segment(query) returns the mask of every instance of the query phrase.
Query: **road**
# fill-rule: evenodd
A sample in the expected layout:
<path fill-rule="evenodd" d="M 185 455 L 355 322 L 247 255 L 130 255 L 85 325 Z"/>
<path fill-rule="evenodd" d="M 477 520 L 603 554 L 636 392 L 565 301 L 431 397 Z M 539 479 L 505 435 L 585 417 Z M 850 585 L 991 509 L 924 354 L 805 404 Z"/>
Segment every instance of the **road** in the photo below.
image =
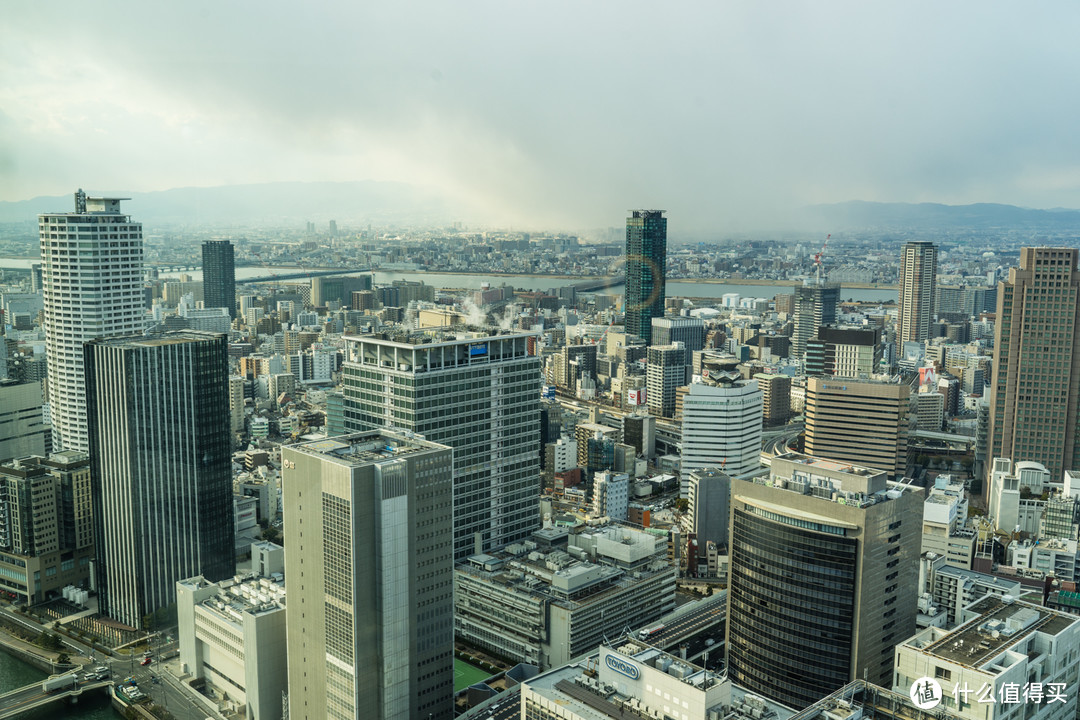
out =
<path fill-rule="evenodd" d="M 120 682 L 131 676 L 143 692 L 151 696 L 153 701 L 169 710 L 180 720 L 204 720 L 209 714 L 189 696 L 195 690 L 179 690 L 179 681 L 159 669 L 158 657 L 172 655 L 177 649 L 176 641 L 164 642 L 159 633 L 156 638 L 161 642 L 152 643 L 155 659 L 147 666 L 138 665 L 142 658 L 136 654 L 126 658 L 102 657 L 82 642 L 60 635 L 61 642 L 72 657 L 73 661 L 78 662 L 76 655 L 91 659 L 91 666 L 103 665 L 109 668 L 112 682 Z M 5 607 L 0 609 L 1 616 L 35 632 L 48 631 L 46 627 Z"/>
<path fill-rule="evenodd" d="M 664 628 L 659 637 L 653 644 L 669 651 L 677 651 L 680 643 L 702 633 L 725 621 L 726 613 L 726 593 L 716 595 L 698 602 L 701 607 L 674 617 L 669 616 L 663 620 Z"/>
<path fill-rule="evenodd" d="M 70 695 L 70 690 L 59 690 L 48 693 L 42 691 L 42 684 L 38 682 L 21 690 L 6 694 L 0 702 L 0 718 L 6 718 L 35 708 L 44 700 L 51 700 L 61 703 L 65 701 L 60 699 Z M 77 683 L 80 690 L 99 688 L 107 686 L 107 682 L 82 679 Z"/>

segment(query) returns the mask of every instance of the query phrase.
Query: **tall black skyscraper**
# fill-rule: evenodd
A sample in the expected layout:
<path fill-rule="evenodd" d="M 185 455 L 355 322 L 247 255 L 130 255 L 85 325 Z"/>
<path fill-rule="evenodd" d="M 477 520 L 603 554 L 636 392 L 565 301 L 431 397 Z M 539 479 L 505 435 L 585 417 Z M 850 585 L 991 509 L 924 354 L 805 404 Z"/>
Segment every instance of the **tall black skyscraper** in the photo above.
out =
<path fill-rule="evenodd" d="M 229 241 L 207 241 L 202 244 L 202 258 L 204 293 L 204 304 L 206 308 L 226 307 L 232 318 L 236 317 L 234 247 Z"/>
<path fill-rule="evenodd" d="M 652 318 L 664 316 L 666 264 L 666 238 L 667 220 L 659 210 L 634 210 L 626 223 L 626 272 L 625 295 L 625 323 L 627 332 L 642 338 L 650 345 L 652 336 Z"/>
<path fill-rule="evenodd" d="M 94 340 L 84 345 L 92 492 L 97 557 L 96 574 L 101 613 L 137 628 L 143 617 L 175 602 L 175 582 L 198 574 L 213 582 L 233 576 L 235 569 L 227 344 L 227 336 L 194 330 L 153 335 Z"/>

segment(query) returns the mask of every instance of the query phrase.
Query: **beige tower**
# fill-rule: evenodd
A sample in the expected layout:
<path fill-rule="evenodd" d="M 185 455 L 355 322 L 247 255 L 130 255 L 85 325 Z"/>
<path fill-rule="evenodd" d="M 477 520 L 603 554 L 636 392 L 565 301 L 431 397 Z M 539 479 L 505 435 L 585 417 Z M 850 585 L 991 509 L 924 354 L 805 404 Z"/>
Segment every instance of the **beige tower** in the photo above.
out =
<path fill-rule="evenodd" d="M 985 390 L 990 397 L 989 458 L 1006 457 L 1016 462 L 1033 461 L 1043 464 L 1054 478 L 1061 479 L 1063 471 L 1080 467 L 1080 446 L 1077 442 L 1077 407 L 1080 394 L 1080 313 L 1080 275 L 1077 271 L 1078 250 L 1074 248 L 1022 248 L 1019 268 L 1010 269 L 1008 280 L 999 284 L 992 379 Z"/>
<path fill-rule="evenodd" d="M 924 342 L 929 338 L 930 325 L 933 319 L 937 260 L 937 247 L 929 241 L 915 241 L 904 244 L 902 251 L 899 290 L 899 306 L 896 338 L 898 349 L 902 349 L 904 342 Z"/>
<path fill-rule="evenodd" d="M 890 477 L 899 478 L 906 474 L 908 437 L 910 429 L 909 409 L 912 390 L 911 384 L 899 377 L 879 380 L 858 380 L 834 377 L 807 379 L 805 417 L 806 417 L 805 450 L 807 454 L 887 471 Z"/>

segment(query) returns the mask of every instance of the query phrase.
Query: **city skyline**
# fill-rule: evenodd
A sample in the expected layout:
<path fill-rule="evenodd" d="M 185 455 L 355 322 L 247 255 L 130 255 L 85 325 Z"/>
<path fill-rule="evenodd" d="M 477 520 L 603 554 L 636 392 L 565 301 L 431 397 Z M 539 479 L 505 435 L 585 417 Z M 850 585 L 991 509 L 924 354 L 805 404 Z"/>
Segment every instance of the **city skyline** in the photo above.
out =
<path fill-rule="evenodd" d="M 330 5 L 296 14 L 272 3 L 256 18 L 238 8 L 156 8 L 120 3 L 110 15 L 84 17 L 85 34 L 59 45 L 47 30 L 54 15 L 77 12 L 75 4 L 13 8 L 3 32 L 5 135 L 0 176 L 0 198 L 14 200 L 64 191 L 71 185 L 144 190 L 282 180 L 378 180 L 410 183 L 451 197 L 463 220 L 594 228 L 622 207 L 656 203 L 678 217 L 684 230 L 753 228 L 801 205 L 852 200 L 1002 202 L 1031 207 L 1072 206 L 1080 178 L 1070 122 L 1076 100 L 1051 89 L 1066 86 L 1078 70 L 1070 32 L 1078 8 L 1061 2 L 1031 8 L 917 4 L 902 11 L 853 3 L 791 6 L 779 14 L 761 6 L 693 3 L 667 9 L 662 23 L 642 4 L 598 3 L 563 22 L 568 5 L 493 10 L 469 1 L 449 12 L 433 2 L 416 7 Z M 76 91 L 88 87 L 113 99 L 107 106 L 87 108 Z M 648 56 L 626 52 L 626 37 L 650 36 Z M 656 97 L 625 114 L 626 103 L 652 86 Z M 93 38 L 117 30 L 126 36 L 123 45 L 102 45 Z M 96 159 L 106 154 L 116 160 L 105 168 Z M 371 35 L 355 43 L 355 27 Z"/>

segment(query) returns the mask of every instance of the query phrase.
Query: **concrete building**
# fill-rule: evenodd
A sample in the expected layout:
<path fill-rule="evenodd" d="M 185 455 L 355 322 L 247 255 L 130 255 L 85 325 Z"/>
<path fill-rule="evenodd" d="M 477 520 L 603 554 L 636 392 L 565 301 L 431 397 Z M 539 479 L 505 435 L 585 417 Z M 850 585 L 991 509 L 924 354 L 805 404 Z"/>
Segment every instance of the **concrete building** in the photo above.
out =
<path fill-rule="evenodd" d="M 803 361 L 809 340 L 817 336 L 818 330 L 822 325 L 830 325 L 836 322 L 840 286 L 836 283 L 816 282 L 811 278 L 803 285 L 796 288 L 795 301 L 794 326 L 792 340 L 792 351 L 795 357 Z"/>
<path fill-rule="evenodd" d="M 241 376 L 231 376 L 229 379 L 229 397 L 230 429 L 233 434 L 242 433 L 244 428 L 245 415 L 244 411 L 245 409 L 244 378 Z"/>
<path fill-rule="evenodd" d="M 1074 583 L 1080 580 L 1080 556 L 1078 556 L 1078 541 L 1074 538 L 1062 539 L 1054 538 L 1035 541 L 1028 539 L 1012 543 L 1008 546 L 1007 563 L 1029 577 L 1042 578 L 1050 574 L 1058 581 Z"/>
<path fill-rule="evenodd" d="M 899 693 L 861 679 L 857 679 L 791 716 L 790 720 L 911 720 L 915 718 L 952 717 L 941 710 L 925 710 L 916 705 L 911 696 Z"/>
<path fill-rule="evenodd" d="M 917 598 L 911 591 L 917 580 L 922 499 L 918 490 L 888 481 L 885 471 L 791 454 L 774 457 L 769 476 L 750 480 L 733 479 L 727 641 L 729 677 L 750 690 L 793 707 L 804 707 L 857 677 L 880 683 L 892 680 L 892 647 L 916 630 Z"/>
<path fill-rule="evenodd" d="M 249 720 L 282 720 L 282 690 L 287 687 L 286 620 L 284 579 L 277 572 L 273 577 L 248 576 L 214 583 L 198 577 L 177 581 L 176 588 L 178 619 L 178 639 L 181 670 L 192 679 L 201 679 L 227 698 L 231 706 Z M 283 555 L 283 548 L 277 547 L 277 552 Z"/>
<path fill-rule="evenodd" d="M 593 517 L 606 517 L 616 521 L 625 521 L 627 517 L 629 500 L 629 476 L 625 473 L 616 473 L 610 470 L 605 470 L 595 474 L 593 482 L 592 513 Z"/>
<path fill-rule="evenodd" d="M 324 307 L 333 301 L 345 307 L 351 305 L 352 293 L 372 289 L 372 275 L 362 275 L 360 276 L 344 276 L 312 277 L 311 282 L 311 306 L 316 307 Z M 398 306 L 398 303 L 383 303 Z"/>
<path fill-rule="evenodd" d="M 687 384 L 686 369 L 688 365 L 685 347 L 677 342 L 666 346 L 652 346 L 648 347 L 646 378 L 646 400 L 651 414 L 662 417 L 671 418 L 675 413 L 676 388 Z"/>
<path fill-rule="evenodd" d="M 687 497 L 690 473 L 695 469 L 715 466 L 732 476 L 744 476 L 757 473 L 760 469 L 763 399 L 756 380 L 745 380 L 731 366 L 730 362 L 706 360 L 702 375 L 694 378 L 683 401 L 683 413 L 681 427 L 681 497 Z"/>
<path fill-rule="evenodd" d="M 597 366 L 598 346 L 590 344 L 563 346 L 553 358 L 555 375 L 553 379 L 555 384 L 576 394 L 580 382 L 586 378 L 595 380 L 597 376 Z"/>
<path fill-rule="evenodd" d="M 232 243 L 226 240 L 202 242 L 202 259 L 204 294 L 204 307 L 209 308 L 226 308 L 230 319 L 236 317 L 235 273 L 234 250 Z"/>
<path fill-rule="evenodd" d="M 731 477 L 715 466 L 696 469 L 690 473 L 688 514 L 689 522 L 688 531 L 696 534 L 701 545 L 711 540 L 719 547 L 726 547 L 729 539 L 729 525 L 731 482 Z"/>
<path fill-rule="evenodd" d="M 933 553 L 942 557 L 949 565 L 970 570 L 973 564 L 976 542 L 976 532 L 967 525 L 968 505 L 963 482 L 951 483 L 948 476 L 938 475 L 923 505 L 922 553 Z"/>
<path fill-rule="evenodd" d="M 541 552 L 536 542 L 528 541 L 509 546 L 502 553 L 476 555 L 456 568 L 455 629 L 458 638 L 504 657 L 549 669 L 595 649 L 604 639 L 657 620 L 675 607 L 675 570 L 667 561 L 667 537 L 618 526 L 608 526 L 570 535 L 566 548 Z"/>
<path fill-rule="evenodd" d="M 192 307 L 182 301 L 178 311 L 179 316 L 186 320 L 188 329 L 211 332 L 228 333 L 231 328 L 231 321 L 226 308 L 210 308 L 202 309 Z"/>
<path fill-rule="evenodd" d="M 930 327 L 934 317 L 934 308 L 937 262 L 937 248 L 931 241 L 913 241 L 905 244 L 901 251 L 901 263 L 899 289 L 899 300 L 896 337 L 898 343 L 911 342 L 926 342 L 930 336 Z"/>
<path fill-rule="evenodd" d="M 14 458 L 35 455 L 45 455 L 47 450 L 51 445 L 50 428 L 45 423 L 42 406 L 43 402 L 41 384 L 37 382 L 22 383 L 11 380 L 0 380 L 0 462 Z M 4 342 L 0 336 L 0 346 Z"/>
<path fill-rule="evenodd" d="M 59 596 L 63 588 L 69 585 L 88 588 L 90 584 L 90 564 L 94 556 L 89 457 L 76 451 L 62 451 L 49 457 L 33 456 L 13 460 L 0 466 L 0 568 L 0 588 L 17 596 L 27 604 L 35 604 Z"/>
<path fill-rule="evenodd" d="M 791 376 L 773 373 L 756 373 L 753 377 L 762 393 L 763 411 L 763 424 L 768 425 L 779 425 L 784 423 L 792 416 L 790 395 L 791 385 Z"/>
<path fill-rule="evenodd" d="M 594 448 L 594 457 L 590 458 L 589 440 L 598 439 L 606 439 L 616 442 L 618 437 L 618 432 L 616 428 L 598 423 L 588 422 L 580 422 L 575 425 L 574 431 L 576 448 L 576 466 L 585 469 L 592 467 L 596 471 L 602 470 L 605 463 L 596 461 Z"/>
<path fill-rule="evenodd" d="M 633 210 L 626 222 L 626 251 L 624 307 L 626 332 L 643 339 L 647 345 L 653 344 L 652 333 L 652 318 L 664 317 L 666 278 L 666 239 L 667 221 L 661 210 Z"/>
<path fill-rule="evenodd" d="M 687 367 L 687 377 L 691 375 L 693 362 L 693 354 L 704 349 L 706 336 L 704 320 L 698 317 L 682 316 L 672 317 L 653 317 L 652 322 L 652 345 L 659 346 L 670 345 L 677 342 L 682 344 L 686 353 L 685 360 Z"/>
<path fill-rule="evenodd" d="M 535 500 L 539 490 L 539 459 L 536 445 L 539 427 L 540 361 L 531 351 L 532 334 L 414 334 L 396 337 L 376 336 L 346 337 L 347 359 L 344 368 L 344 420 L 349 431 L 387 426 L 403 428 L 454 448 L 454 515 L 455 559 L 498 548 L 528 537 L 540 524 Z"/>
<path fill-rule="evenodd" d="M 322 720 L 326 718 L 451 719 L 453 686 L 453 450 L 403 432 L 371 431 L 282 448 L 282 480 L 286 568 L 289 578 L 287 621 L 289 669 L 289 716 L 294 720 Z"/>
<path fill-rule="evenodd" d="M 960 626 L 952 630 L 930 627 L 903 641 L 895 649 L 894 691 L 908 696 L 916 682 L 929 678 L 938 684 L 942 695 L 939 707 L 951 716 L 967 720 L 994 720 L 1007 717 L 1023 717 L 1027 720 L 1070 720 L 1075 717 L 1077 707 L 1076 682 L 1080 657 L 1080 618 L 1053 611 L 1008 597 L 985 597 L 964 610 Z M 1026 696 L 1037 684 L 1041 701 L 1030 702 Z"/>
<path fill-rule="evenodd" d="M 213 582 L 233 576 L 234 561 L 227 339 L 224 335 L 184 331 L 154 335 L 95 340 L 86 345 L 86 384 L 97 558 L 95 567 L 100 612 L 133 628 L 141 627 L 144 616 L 175 603 L 175 582 L 200 574 Z"/>
<path fill-rule="evenodd" d="M 815 337 L 807 341 L 805 357 L 805 374 L 815 376 L 832 376 L 853 378 L 868 377 L 880 371 L 883 353 L 882 330 L 878 327 L 860 327 L 825 325 L 819 327 Z"/>
<path fill-rule="evenodd" d="M 1041 464 L 1029 461 L 1013 463 L 1009 458 L 994 457 L 990 467 L 988 514 L 997 529 L 1007 533 L 1020 532 L 1037 533 L 1041 522 L 1043 505 L 1030 497 L 1038 498 L 1050 481 L 1050 472 Z"/>
<path fill-rule="evenodd" d="M 566 437 L 559 437 L 556 441 L 545 445 L 545 461 L 544 474 L 551 479 L 555 473 L 562 472 L 577 467 L 577 441 Z"/>
<path fill-rule="evenodd" d="M 941 432 L 944 423 L 945 395 L 931 390 L 918 392 L 913 395 L 916 423 L 917 429 L 934 432 Z"/>
<path fill-rule="evenodd" d="M 841 378 L 807 378 L 805 417 L 806 415 L 805 454 L 883 470 L 895 478 L 903 477 L 907 470 L 907 446 L 912 420 L 909 416 L 912 390 L 911 384 L 900 376 L 884 380 L 856 380 Z"/>
<path fill-rule="evenodd" d="M 1020 267 L 1010 269 L 1008 280 L 999 284 L 994 343 L 995 349 L 991 383 L 986 391 L 991 400 L 989 457 L 1007 457 L 1016 462 L 1033 461 L 1043 463 L 1054 477 L 1060 477 L 1065 470 L 1080 467 L 1080 445 L 1077 441 L 1080 394 L 1080 274 L 1077 270 L 1078 249 L 1073 248 L 1021 248 Z"/>
<path fill-rule="evenodd" d="M 512 716 L 536 720 L 618 720 L 666 718 L 672 720 L 786 720 L 793 713 L 790 709 L 764 700 L 733 684 L 725 677 L 637 640 L 622 638 L 612 643 L 606 642 L 599 646 L 599 652 L 575 663 L 554 669 L 523 682 L 520 691 L 520 709 Z M 476 717 L 495 717 L 486 712 Z"/>
<path fill-rule="evenodd" d="M 44 213 L 38 217 L 42 268 L 48 385 L 54 448 L 89 452 L 83 343 L 94 338 L 138 334 L 144 329 L 142 225 L 120 211 L 120 198 L 92 198 L 79 190 L 75 195 L 75 213 Z"/>
<path fill-rule="evenodd" d="M 622 417 L 622 434 L 624 443 L 633 447 L 638 455 L 648 460 L 656 456 L 656 417 L 646 414 L 629 414 Z"/>
<path fill-rule="evenodd" d="M 947 612 L 946 627 L 954 627 L 962 617 L 962 611 L 974 602 L 988 595 L 999 597 L 1009 596 L 1018 597 L 1023 589 L 1020 582 L 955 566 L 948 563 L 945 556 L 927 551 L 920 560 L 919 591 L 924 594 L 929 594 L 936 606 Z"/>

